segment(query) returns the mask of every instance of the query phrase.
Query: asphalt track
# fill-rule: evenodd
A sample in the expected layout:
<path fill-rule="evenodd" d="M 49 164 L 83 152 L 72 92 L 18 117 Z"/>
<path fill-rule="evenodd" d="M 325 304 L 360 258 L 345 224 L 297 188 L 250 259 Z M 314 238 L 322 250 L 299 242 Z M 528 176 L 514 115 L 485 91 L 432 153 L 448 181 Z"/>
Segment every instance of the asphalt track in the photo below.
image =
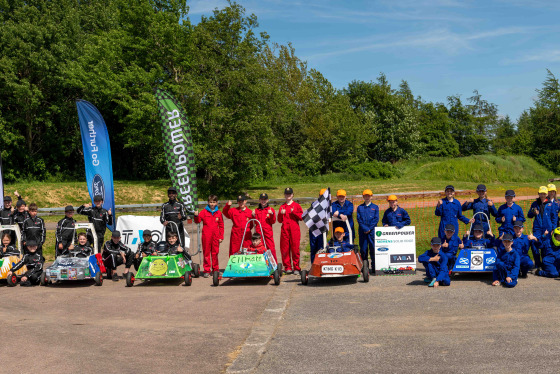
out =
<path fill-rule="evenodd" d="M 217 288 L 211 286 L 211 279 L 196 278 L 190 288 L 176 283 L 152 283 L 126 288 L 123 280 L 116 282 L 106 281 L 102 288 L 86 283 L 67 283 L 50 287 L 17 288 L 0 287 L 3 302 L 0 311 L 3 340 L 1 372 L 39 371 L 45 373 L 75 372 L 90 373 L 169 373 L 173 372 L 194 373 L 352 373 L 357 372 L 380 373 L 519 373 L 524 372 L 557 373 L 560 362 L 560 346 L 555 342 L 560 332 L 560 284 L 558 280 L 536 277 L 531 274 L 513 289 L 490 286 L 489 275 L 454 275 L 450 287 L 428 288 L 422 281 L 422 273 L 413 276 L 371 277 L 369 283 L 347 279 L 322 279 L 303 287 L 295 276 L 285 276 L 280 287 L 262 280 L 225 282 Z M 225 267 L 229 243 L 225 240 L 221 247 L 220 264 Z M 226 233 L 231 228 L 230 222 L 226 220 Z"/>

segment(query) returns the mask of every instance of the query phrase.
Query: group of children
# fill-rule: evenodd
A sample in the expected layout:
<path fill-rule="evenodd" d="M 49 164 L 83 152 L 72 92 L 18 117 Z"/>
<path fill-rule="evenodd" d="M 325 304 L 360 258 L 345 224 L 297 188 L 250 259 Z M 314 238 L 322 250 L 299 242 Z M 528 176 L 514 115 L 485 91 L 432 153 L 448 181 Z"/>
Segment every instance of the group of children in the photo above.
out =
<path fill-rule="evenodd" d="M 486 187 L 482 184 L 477 187 L 478 198 L 469 200 L 462 204 L 455 198 L 455 188 L 450 185 L 445 188 L 445 199 L 438 200 L 434 215 L 440 217 L 438 236 L 431 239 L 431 249 L 417 258 L 426 268 L 426 282 L 433 287 L 450 284 L 450 271 L 454 266 L 459 250 L 466 247 L 496 247 L 498 255 L 494 272 L 494 285 L 516 286 L 518 277 L 526 277 L 528 272 L 536 265 L 534 274 L 547 277 L 557 277 L 560 272 L 560 229 L 558 223 L 560 205 L 556 197 L 556 187 L 552 185 L 539 187 L 539 196 L 531 205 L 526 217 L 533 218 L 533 235 L 523 234 L 525 218 L 523 210 L 514 202 L 515 192 L 508 189 L 505 194 L 506 203 L 498 208 L 486 196 Z M 254 211 L 247 207 L 247 195 L 238 195 L 236 208 L 230 200 L 220 212 L 216 195 L 209 195 L 207 205 L 203 210 L 194 212 L 194 221 L 202 224 L 203 276 L 207 277 L 220 269 L 218 259 L 219 247 L 224 238 L 224 216 L 233 221 L 229 249 L 230 256 L 243 249 L 256 253 L 264 253 L 268 248 L 276 261 L 276 248 L 273 235 L 273 224 L 281 222 L 280 249 L 284 274 L 300 274 L 300 227 L 303 211 L 301 206 L 293 200 L 294 192 L 291 187 L 284 190 L 285 201 L 277 212 L 269 204 L 268 194 L 259 195 L 259 205 Z M 187 218 L 187 209 L 177 199 L 177 190 L 171 186 L 168 190 L 169 201 L 162 206 L 160 219 L 168 234 L 165 242 L 153 243 L 150 230 L 144 230 L 144 239 L 137 252 L 133 252 L 120 241 L 120 232 L 114 231 L 110 240 L 104 243 L 105 227 L 113 222 L 112 212 L 103 208 L 102 196 L 94 196 L 94 207 L 86 203 L 77 209 L 78 214 L 86 215 L 95 228 L 98 248 L 110 276 L 117 281 L 116 268 L 123 263 L 125 275 L 134 264 L 137 269 L 143 256 L 161 253 L 188 253 L 183 249 L 184 228 L 183 223 Z M 331 206 L 333 221 L 333 236 L 328 245 L 332 250 L 344 252 L 352 250 L 355 239 L 354 213 L 358 224 L 358 241 L 362 260 L 370 258 L 371 272 L 375 272 L 375 229 L 379 222 L 379 207 L 372 202 L 373 191 L 366 189 L 362 194 L 364 202 L 354 211 L 354 204 L 347 199 L 346 190 L 339 189 Z M 18 266 L 30 265 L 25 281 L 34 283 L 38 282 L 36 261 L 43 263 L 42 249 L 46 236 L 45 222 L 37 215 L 37 204 L 30 204 L 29 208 L 16 190 L 17 201 L 15 210 L 10 196 L 5 196 L 1 219 L 2 224 L 18 224 L 21 231 L 24 256 Z M 56 256 L 89 256 L 93 251 L 94 236 L 91 232 L 76 234 L 73 206 L 66 206 L 65 217 L 58 222 L 56 232 Z M 397 195 L 391 195 L 386 198 L 390 206 L 384 212 L 381 222 L 383 226 L 393 226 L 400 229 L 411 224 L 410 216 L 398 203 Z M 15 232 L 7 230 L 2 233 L 0 245 L 0 256 L 21 255 L 15 246 Z M 316 236 L 309 230 L 312 263 L 318 250 L 325 247 L 322 235 Z M 498 237 L 492 236 L 489 220 L 491 216 L 500 224 Z M 459 221 L 472 225 L 472 232 L 467 231 L 461 240 L 459 236 Z M 473 210 L 473 218 L 469 219 L 461 212 Z M 530 258 L 528 250 L 532 251 L 534 262 Z M 326 190 L 321 190 L 319 196 L 323 195 Z"/>
<path fill-rule="evenodd" d="M 461 205 L 454 197 L 456 193 L 452 185 L 445 187 L 445 198 L 438 201 L 434 215 L 441 217 L 439 228 L 439 235 L 431 239 L 431 249 L 417 258 L 426 268 L 425 282 L 434 287 L 441 285 L 450 285 L 450 274 L 457 258 L 458 249 L 475 247 L 495 248 L 497 254 L 492 285 L 497 286 L 501 284 L 509 288 L 515 287 L 519 277 L 525 278 L 530 270 L 536 265 L 535 275 L 547 277 L 558 277 L 560 270 L 560 230 L 558 223 L 560 205 L 556 197 L 556 185 L 540 186 L 538 192 L 539 196 L 531 205 L 527 214 L 527 218 L 533 218 L 532 235 L 523 234 L 525 218 L 522 208 L 514 202 L 515 193 L 512 189 L 505 192 L 506 203 L 497 208 L 486 196 L 486 187 L 482 184 L 477 186 L 478 199 L 470 199 Z M 461 241 L 458 235 L 458 221 L 472 225 L 472 233 L 467 231 Z M 496 222 L 500 224 L 498 238 L 492 235 L 489 223 L 490 217 L 494 217 Z M 468 210 L 473 210 L 473 218 L 469 219 L 461 213 Z M 529 254 L 529 250 L 533 253 L 534 263 Z"/>

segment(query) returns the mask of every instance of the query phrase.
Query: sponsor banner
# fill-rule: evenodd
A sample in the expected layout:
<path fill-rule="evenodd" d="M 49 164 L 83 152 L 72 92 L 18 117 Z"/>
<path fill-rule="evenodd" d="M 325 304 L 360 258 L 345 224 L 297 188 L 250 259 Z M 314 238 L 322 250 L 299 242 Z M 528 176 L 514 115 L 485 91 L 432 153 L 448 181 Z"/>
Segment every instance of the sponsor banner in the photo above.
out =
<path fill-rule="evenodd" d="M 121 232 L 121 242 L 136 252 L 138 247 L 143 241 L 143 234 L 144 230 L 150 230 L 152 234 L 152 239 L 155 243 L 162 241 L 164 237 L 163 226 L 160 221 L 159 216 L 138 216 L 127 215 L 119 217 L 116 229 Z M 188 249 L 190 246 L 190 239 L 185 229 L 185 245 Z"/>
<path fill-rule="evenodd" d="M 376 274 L 409 274 L 414 273 L 416 266 L 416 253 L 415 230 L 415 226 L 406 226 L 398 230 L 396 227 L 375 227 L 375 268 Z"/>
<path fill-rule="evenodd" d="M 103 207 L 108 210 L 111 209 L 114 219 L 112 225 L 106 225 L 111 231 L 115 230 L 116 213 L 115 208 L 112 165 L 110 144 L 107 129 L 104 121 L 97 108 L 90 103 L 84 100 L 78 100 L 76 103 L 78 111 L 80 129 L 83 149 L 86 175 L 86 180 L 92 204 L 94 196 L 99 195 L 103 197 Z"/>
<path fill-rule="evenodd" d="M 169 174 L 173 185 L 177 190 L 178 194 L 178 200 L 185 204 L 188 211 L 194 211 L 198 203 L 195 162 L 191 131 L 184 111 L 178 102 L 168 93 L 158 88 L 156 92 L 159 114 L 162 122 L 161 127 L 163 138 L 163 142 Z"/>

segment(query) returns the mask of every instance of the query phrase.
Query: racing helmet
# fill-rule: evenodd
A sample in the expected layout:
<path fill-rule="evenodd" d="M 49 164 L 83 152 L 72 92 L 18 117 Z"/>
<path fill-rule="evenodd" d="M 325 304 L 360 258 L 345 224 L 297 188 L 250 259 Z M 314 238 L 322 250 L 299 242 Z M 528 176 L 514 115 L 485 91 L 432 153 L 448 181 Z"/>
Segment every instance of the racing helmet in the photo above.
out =
<path fill-rule="evenodd" d="M 554 245 L 555 246 L 557 247 L 560 246 L 560 240 L 556 238 L 556 236 L 560 237 L 560 227 L 557 227 L 552 233 L 551 238 Z"/>

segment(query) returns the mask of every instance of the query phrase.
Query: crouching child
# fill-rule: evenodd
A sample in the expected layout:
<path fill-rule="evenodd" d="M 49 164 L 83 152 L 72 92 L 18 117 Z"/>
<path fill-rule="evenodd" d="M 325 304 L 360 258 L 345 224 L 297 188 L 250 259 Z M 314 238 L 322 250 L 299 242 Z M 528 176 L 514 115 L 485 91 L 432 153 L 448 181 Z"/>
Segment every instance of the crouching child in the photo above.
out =
<path fill-rule="evenodd" d="M 106 242 L 103 248 L 102 259 L 107 272 L 108 277 L 113 279 L 113 281 L 118 281 L 118 276 L 116 270 L 118 266 L 127 263 L 127 257 L 132 255 L 131 250 L 120 241 L 121 236 L 120 231 L 115 230 L 112 234 L 111 239 Z M 129 270 L 127 267 L 123 274 L 127 274 Z"/>
<path fill-rule="evenodd" d="M 27 271 L 22 275 L 20 286 L 24 287 L 29 286 L 36 285 L 40 283 L 40 278 L 43 271 L 43 267 L 45 259 L 41 254 L 37 252 L 38 247 L 38 243 L 32 240 L 27 242 L 27 249 L 28 251 L 18 263 L 14 265 L 7 275 L 8 278 L 12 276 L 12 273 L 17 271 L 26 265 Z"/>
<path fill-rule="evenodd" d="M 139 244 L 136 253 L 128 257 L 124 268 L 130 269 L 133 264 L 137 272 L 138 270 L 143 258 L 152 255 L 156 252 L 156 248 L 157 244 L 152 239 L 152 234 L 150 230 L 143 230 L 143 242 Z"/>
<path fill-rule="evenodd" d="M 418 261 L 424 265 L 427 277 L 423 281 L 429 283 L 429 287 L 437 287 L 441 285 L 446 286 L 450 286 L 450 280 L 448 268 L 447 266 L 448 258 L 441 250 L 442 240 L 438 237 L 434 237 L 431 241 L 431 249 L 418 257 Z"/>
<path fill-rule="evenodd" d="M 510 234 L 504 234 L 501 240 L 504 247 L 504 251 L 500 253 L 496 261 L 493 273 L 493 286 L 497 286 L 503 284 L 505 287 L 512 288 L 516 286 L 520 269 L 520 258 L 519 253 L 515 250 L 513 250 L 513 236 Z"/>

